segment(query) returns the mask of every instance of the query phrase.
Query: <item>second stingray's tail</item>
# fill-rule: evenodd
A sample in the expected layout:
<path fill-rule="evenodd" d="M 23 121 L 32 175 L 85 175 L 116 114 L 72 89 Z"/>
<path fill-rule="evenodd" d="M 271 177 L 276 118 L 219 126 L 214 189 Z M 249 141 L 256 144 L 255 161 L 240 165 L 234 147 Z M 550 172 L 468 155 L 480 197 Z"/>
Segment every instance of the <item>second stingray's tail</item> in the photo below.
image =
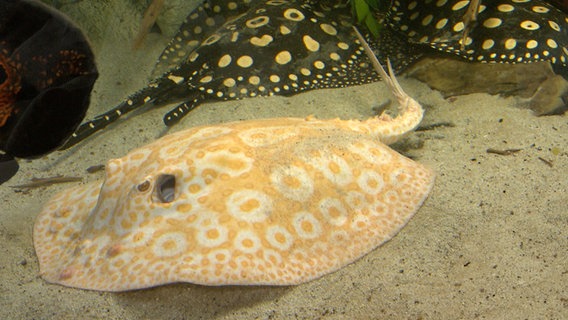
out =
<path fill-rule="evenodd" d="M 150 93 L 148 89 L 144 89 L 132 95 L 114 108 L 104 113 L 97 116 L 93 119 L 82 124 L 78 128 L 59 150 L 65 150 L 79 143 L 92 135 L 108 126 L 116 121 L 126 114 L 145 105 L 149 102 L 151 102 Z"/>

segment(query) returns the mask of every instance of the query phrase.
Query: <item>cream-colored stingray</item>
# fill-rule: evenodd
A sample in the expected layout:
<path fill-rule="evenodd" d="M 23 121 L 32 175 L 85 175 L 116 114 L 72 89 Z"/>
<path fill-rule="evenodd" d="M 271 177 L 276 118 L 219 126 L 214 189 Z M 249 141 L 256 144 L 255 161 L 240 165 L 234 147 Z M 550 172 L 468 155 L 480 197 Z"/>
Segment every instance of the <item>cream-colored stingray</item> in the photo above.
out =
<path fill-rule="evenodd" d="M 364 121 L 325 120 L 289 118 L 244 121 L 193 128 L 166 136 L 121 158 L 108 161 L 104 181 L 83 185 L 59 193 L 46 204 L 34 227 L 34 244 L 39 260 L 41 276 L 47 281 L 73 287 L 96 290 L 117 291 L 143 288 L 175 282 L 189 282 L 207 285 L 289 285 L 303 283 L 334 271 L 354 261 L 393 237 L 417 211 L 432 188 L 434 176 L 430 170 L 390 149 L 383 143 L 391 143 L 418 125 L 423 113 L 421 106 L 402 91 L 391 72 L 390 78 L 378 65 L 379 71 L 400 103 L 400 115 L 393 119 L 385 115 Z"/>

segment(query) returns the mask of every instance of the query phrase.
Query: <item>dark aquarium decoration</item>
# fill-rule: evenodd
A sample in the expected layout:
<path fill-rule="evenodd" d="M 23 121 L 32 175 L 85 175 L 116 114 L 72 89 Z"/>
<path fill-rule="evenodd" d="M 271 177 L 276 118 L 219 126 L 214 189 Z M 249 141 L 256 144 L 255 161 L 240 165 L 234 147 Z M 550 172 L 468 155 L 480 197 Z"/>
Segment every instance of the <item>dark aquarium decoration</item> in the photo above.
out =
<path fill-rule="evenodd" d="M 0 0 L 0 170 L 0 183 L 5 182 L 17 172 L 17 164 L 14 158 L 36 158 L 46 154 L 60 147 L 76 129 L 84 117 L 90 101 L 90 94 L 98 74 L 93 55 L 88 42 L 80 30 L 67 18 L 55 10 L 37 1 L 27 0 Z"/>

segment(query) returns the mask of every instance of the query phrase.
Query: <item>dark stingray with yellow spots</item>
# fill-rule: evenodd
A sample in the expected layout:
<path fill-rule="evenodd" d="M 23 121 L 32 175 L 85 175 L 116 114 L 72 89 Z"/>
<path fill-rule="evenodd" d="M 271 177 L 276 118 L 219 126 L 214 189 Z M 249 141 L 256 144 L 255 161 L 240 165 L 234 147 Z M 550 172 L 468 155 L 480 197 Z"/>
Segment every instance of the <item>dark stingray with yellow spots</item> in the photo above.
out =
<path fill-rule="evenodd" d="M 466 38 L 462 39 L 463 32 L 466 27 L 464 17 L 471 1 L 432 0 L 428 1 L 406 0 L 398 0 L 393 2 L 388 18 L 388 24 L 396 31 L 408 37 L 409 41 L 416 44 L 424 44 L 440 51 L 458 55 L 470 61 L 506 63 L 525 63 L 541 61 L 549 61 L 554 64 L 565 66 L 568 62 L 568 23 L 566 14 L 546 1 L 536 0 L 503 0 L 481 1 L 478 10 L 477 21 L 473 23 Z"/>
<path fill-rule="evenodd" d="M 82 125 L 64 147 L 69 147 L 100 130 L 128 112 L 149 103 L 158 106 L 182 101 L 164 116 L 165 125 L 173 125 L 188 112 L 203 102 L 217 100 L 232 100 L 258 96 L 289 95 L 313 89 L 343 87 L 379 81 L 379 77 L 369 66 L 369 61 L 354 34 L 351 23 L 352 17 L 348 5 L 327 5 L 327 2 L 270 0 L 272 1 L 208 1 L 190 14 L 160 58 L 157 70 L 166 72 L 140 91 L 132 95 L 115 108 Z M 401 59 L 401 65 L 394 61 L 395 67 L 401 69 L 413 59 Z"/>
<path fill-rule="evenodd" d="M 368 61 L 351 28 L 352 18 L 349 5 L 343 1 L 274 0 L 268 1 L 214 1 L 210 0 L 191 13 L 158 61 L 155 74 L 164 73 L 145 88 L 129 97 L 115 108 L 82 125 L 63 148 L 68 148 L 108 125 L 130 111 L 150 103 L 157 106 L 179 102 L 177 106 L 164 116 L 165 125 L 173 125 L 187 113 L 202 103 L 215 100 L 231 100 L 257 96 L 290 95 L 313 89 L 344 87 L 378 81 L 379 77 L 368 65 Z M 462 46 L 464 16 L 469 6 L 469 1 L 432 0 L 418 1 L 398 0 L 392 2 L 379 38 L 372 42 L 380 59 L 390 58 L 398 71 L 402 70 L 432 48 L 474 61 L 509 63 L 547 60 L 563 66 L 566 60 L 566 14 L 543 1 L 518 0 L 504 1 L 481 1 L 477 22 L 473 23 Z"/>

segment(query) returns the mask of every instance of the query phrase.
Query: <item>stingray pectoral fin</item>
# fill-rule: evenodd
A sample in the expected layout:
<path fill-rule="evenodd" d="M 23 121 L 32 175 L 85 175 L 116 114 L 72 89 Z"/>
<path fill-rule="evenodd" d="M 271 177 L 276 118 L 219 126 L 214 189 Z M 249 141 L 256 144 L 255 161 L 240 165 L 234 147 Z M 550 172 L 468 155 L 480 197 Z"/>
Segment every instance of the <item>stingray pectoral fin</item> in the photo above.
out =
<path fill-rule="evenodd" d="M 160 55 L 152 72 L 152 76 L 156 78 L 168 71 L 176 68 L 183 61 L 185 61 L 192 52 L 201 45 L 202 41 L 209 37 L 225 23 L 237 16 L 244 13 L 249 10 L 251 6 L 250 1 L 242 1 L 209 0 L 200 5 L 188 15 L 171 41 Z"/>

